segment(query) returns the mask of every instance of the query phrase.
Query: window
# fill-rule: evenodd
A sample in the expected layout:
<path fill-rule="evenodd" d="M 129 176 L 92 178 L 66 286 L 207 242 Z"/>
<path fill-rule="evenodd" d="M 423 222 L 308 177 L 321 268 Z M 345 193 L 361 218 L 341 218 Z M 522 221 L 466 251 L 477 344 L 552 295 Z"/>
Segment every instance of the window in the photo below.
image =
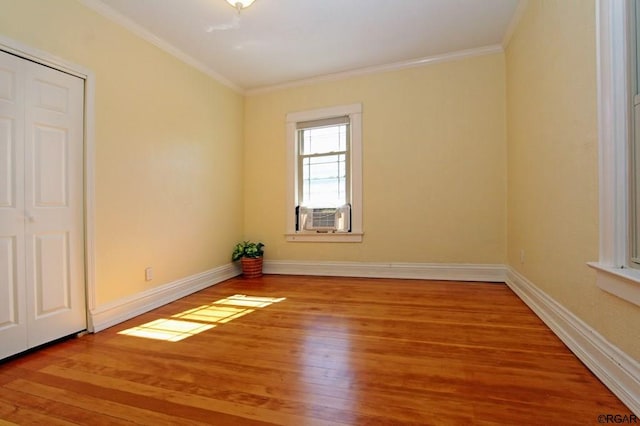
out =
<path fill-rule="evenodd" d="M 629 152 L 630 156 L 629 166 L 630 170 L 630 221 L 629 225 L 630 235 L 629 265 L 637 269 L 640 268 L 640 165 L 640 69 L 637 62 L 640 57 L 638 50 L 640 46 L 638 34 L 640 30 L 639 20 L 640 8 L 637 0 L 631 0 L 629 6 L 629 26 L 628 30 L 629 38 L 629 73 L 630 77 L 628 87 L 631 114 L 630 131 L 631 135 Z"/>
<path fill-rule="evenodd" d="M 640 163 L 637 168 L 634 163 L 635 137 L 632 137 L 634 125 L 635 95 L 635 65 L 630 66 L 633 62 L 636 35 L 631 17 L 635 18 L 634 5 L 635 1 L 601 0 L 597 3 L 598 75 L 599 168 L 600 208 L 600 257 L 598 262 L 589 263 L 597 272 L 597 284 L 604 290 L 640 306 L 640 271 L 633 260 L 638 256 L 636 232 L 639 224 L 634 215 L 640 214 L 640 205 L 636 201 L 636 185 L 639 177 L 634 174 L 640 172 Z"/>
<path fill-rule="evenodd" d="M 345 167 L 349 162 L 350 119 L 347 115 L 330 119 L 310 121 L 297 123 L 298 173 L 298 198 L 300 206 L 309 207 L 338 207 L 350 203 L 349 186 L 350 168 Z"/>
<path fill-rule="evenodd" d="M 287 117 L 288 190 L 287 203 L 287 240 L 292 241 L 358 242 L 362 241 L 362 188 L 361 133 L 361 104 L 353 104 L 308 111 L 289 113 Z"/>

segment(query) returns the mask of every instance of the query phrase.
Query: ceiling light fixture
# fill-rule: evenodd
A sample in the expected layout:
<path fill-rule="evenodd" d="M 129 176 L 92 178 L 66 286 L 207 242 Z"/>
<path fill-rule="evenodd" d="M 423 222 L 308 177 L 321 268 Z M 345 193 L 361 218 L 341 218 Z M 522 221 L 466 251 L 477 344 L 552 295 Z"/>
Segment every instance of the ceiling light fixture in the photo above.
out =
<path fill-rule="evenodd" d="M 226 0 L 229 4 L 237 9 L 238 13 L 243 9 L 248 7 L 256 0 Z"/>

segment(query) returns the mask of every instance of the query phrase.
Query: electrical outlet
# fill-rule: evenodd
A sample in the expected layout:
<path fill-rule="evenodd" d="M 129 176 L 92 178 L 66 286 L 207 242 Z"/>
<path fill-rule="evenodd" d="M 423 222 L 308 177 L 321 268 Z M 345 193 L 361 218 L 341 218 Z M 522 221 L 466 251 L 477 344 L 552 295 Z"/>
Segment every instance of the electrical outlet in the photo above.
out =
<path fill-rule="evenodd" d="M 147 281 L 151 281 L 153 278 L 153 271 L 152 267 L 149 267 L 145 268 L 145 280 Z"/>

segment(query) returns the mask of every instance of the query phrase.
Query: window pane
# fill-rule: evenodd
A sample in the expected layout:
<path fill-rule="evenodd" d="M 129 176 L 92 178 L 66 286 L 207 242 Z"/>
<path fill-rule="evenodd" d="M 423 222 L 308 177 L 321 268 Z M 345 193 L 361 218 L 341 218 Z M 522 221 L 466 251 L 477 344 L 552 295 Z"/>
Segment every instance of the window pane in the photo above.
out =
<path fill-rule="evenodd" d="M 306 206 L 319 207 L 323 207 L 338 206 L 346 203 L 346 154 L 330 155 L 303 158 L 303 163 L 302 183 L 303 187 L 302 196 L 302 204 Z"/>
<path fill-rule="evenodd" d="M 341 125 L 307 129 L 301 130 L 301 154 L 314 154 L 346 151 L 346 146 L 347 124 Z"/>

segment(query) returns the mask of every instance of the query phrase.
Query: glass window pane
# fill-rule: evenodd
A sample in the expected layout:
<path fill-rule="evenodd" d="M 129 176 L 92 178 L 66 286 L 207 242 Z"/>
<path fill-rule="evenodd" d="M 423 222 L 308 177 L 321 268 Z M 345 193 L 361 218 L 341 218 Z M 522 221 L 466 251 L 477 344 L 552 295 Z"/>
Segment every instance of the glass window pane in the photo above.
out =
<path fill-rule="evenodd" d="M 307 155 L 334 152 L 346 151 L 347 124 L 342 125 L 305 129 L 300 131 L 301 135 L 301 154 Z"/>
<path fill-rule="evenodd" d="M 302 204 L 308 206 L 326 207 L 329 206 L 338 206 L 346 203 L 346 154 L 332 155 L 310 157 L 303 158 L 302 186 L 303 184 Z"/>

